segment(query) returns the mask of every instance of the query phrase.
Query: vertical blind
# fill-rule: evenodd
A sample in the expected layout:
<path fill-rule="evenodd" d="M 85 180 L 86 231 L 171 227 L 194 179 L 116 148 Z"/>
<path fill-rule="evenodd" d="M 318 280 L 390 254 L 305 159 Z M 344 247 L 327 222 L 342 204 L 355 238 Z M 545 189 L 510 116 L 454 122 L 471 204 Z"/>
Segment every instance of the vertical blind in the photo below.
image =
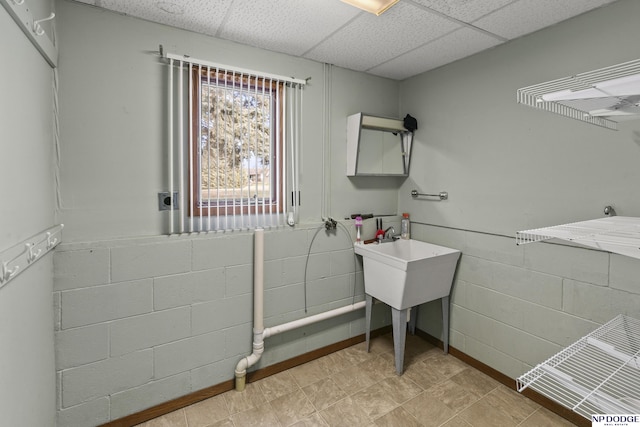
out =
<path fill-rule="evenodd" d="M 172 234 L 214 231 L 246 230 L 258 227 L 275 228 L 286 225 L 288 217 L 297 221 L 299 201 L 299 146 L 301 134 L 302 96 L 306 81 L 231 67 L 185 56 L 166 53 L 165 57 L 168 63 L 167 108 L 167 182 L 170 195 L 174 195 L 173 206 L 168 215 L 167 233 Z"/>

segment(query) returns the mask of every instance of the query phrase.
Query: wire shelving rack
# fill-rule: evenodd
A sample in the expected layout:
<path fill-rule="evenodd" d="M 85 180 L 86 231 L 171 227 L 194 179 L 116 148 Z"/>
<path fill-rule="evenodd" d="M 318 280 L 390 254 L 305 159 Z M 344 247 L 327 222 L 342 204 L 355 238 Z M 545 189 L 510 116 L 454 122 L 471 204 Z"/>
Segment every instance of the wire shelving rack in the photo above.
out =
<path fill-rule="evenodd" d="M 555 226 L 516 232 L 516 243 L 519 245 L 556 238 L 585 246 L 640 259 L 640 218 L 617 216 L 591 220 Z"/>
<path fill-rule="evenodd" d="M 517 389 L 521 392 L 529 388 L 566 407 L 588 419 L 595 414 L 640 414 L 640 320 L 621 314 L 582 338 L 517 379 Z M 616 216 L 517 232 L 515 241 L 519 245 L 553 239 L 560 239 L 585 246 L 640 259 L 640 218 Z"/>
<path fill-rule="evenodd" d="M 610 321 L 528 372 L 517 379 L 517 387 L 520 392 L 529 388 L 589 419 L 593 414 L 640 414 L 640 321 L 624 315 L 619 315 Z"/>

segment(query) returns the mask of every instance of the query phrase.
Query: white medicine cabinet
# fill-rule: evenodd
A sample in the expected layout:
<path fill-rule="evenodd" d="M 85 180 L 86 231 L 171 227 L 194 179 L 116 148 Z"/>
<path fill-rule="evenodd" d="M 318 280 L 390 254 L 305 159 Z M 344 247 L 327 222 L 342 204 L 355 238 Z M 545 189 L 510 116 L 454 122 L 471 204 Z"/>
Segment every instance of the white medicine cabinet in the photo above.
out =
<path fill-rule="evenodd" d="M 347 176 L 408 176 L 410 164 L 411 148 L 413 140 L 413 133 L 405 128 L 403 120 L 394 118 L 376 116 L 363 113 L 357 113 L 347 117 Z"/>

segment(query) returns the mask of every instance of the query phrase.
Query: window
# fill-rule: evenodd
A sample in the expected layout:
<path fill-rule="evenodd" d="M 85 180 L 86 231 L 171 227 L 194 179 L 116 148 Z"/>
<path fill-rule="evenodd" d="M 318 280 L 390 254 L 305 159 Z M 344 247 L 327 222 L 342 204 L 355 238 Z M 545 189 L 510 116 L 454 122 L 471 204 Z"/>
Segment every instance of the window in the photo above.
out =
<path fill-rule="evenodd" d="M 299 200 L 299 148 L 302 131 L 303 90 L 306 84 L 306 80 L 226 66 L 182 55 L 162 53 L 168 66 L 166 70 L 166 165 L 165 190 L 158 193 L 160 210 L 168 210 L 165 220 L 168 234 L 215 231 L 248 230 L 258 227 L 273 228 L 286 226 L 290 217 L 297 219 Z M 169 199 L 170 209 L 165 208 Z"/>
<path fill-rule="evenodd" d="M 190 216 L 221 216 L 251 214 L 278 214 L 284 211 L 283 195 L 284 169 L 283 125 L 284 83 L 243 73 L 226 71 L 193 64 L 191 68 L 193 85 L 191 93 L 191 118 L 189 170 L 191 187 Z"/>

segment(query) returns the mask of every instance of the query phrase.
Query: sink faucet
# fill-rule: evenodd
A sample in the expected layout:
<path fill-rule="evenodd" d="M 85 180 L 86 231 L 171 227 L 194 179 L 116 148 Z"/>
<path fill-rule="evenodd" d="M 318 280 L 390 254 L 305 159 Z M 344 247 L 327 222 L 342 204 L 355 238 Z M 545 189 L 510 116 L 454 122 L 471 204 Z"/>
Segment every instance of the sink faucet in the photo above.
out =
<path fill-rule="evenodd" d="M 385 239 L 389 239 L 392 238 L 395 233 L 395 230 L 393 226 L 391 226 L 387 228 L 384 233 L 384 237 Z"/>
<path fill-rule="evenodd" d="M 393 242 L 400 237 L 395 235 L 395 230 L 393 226 L 391 226 L 384 231 L 384 234 L 381 234 L 378 238 L 378 242 L 380 243 Z"/>

